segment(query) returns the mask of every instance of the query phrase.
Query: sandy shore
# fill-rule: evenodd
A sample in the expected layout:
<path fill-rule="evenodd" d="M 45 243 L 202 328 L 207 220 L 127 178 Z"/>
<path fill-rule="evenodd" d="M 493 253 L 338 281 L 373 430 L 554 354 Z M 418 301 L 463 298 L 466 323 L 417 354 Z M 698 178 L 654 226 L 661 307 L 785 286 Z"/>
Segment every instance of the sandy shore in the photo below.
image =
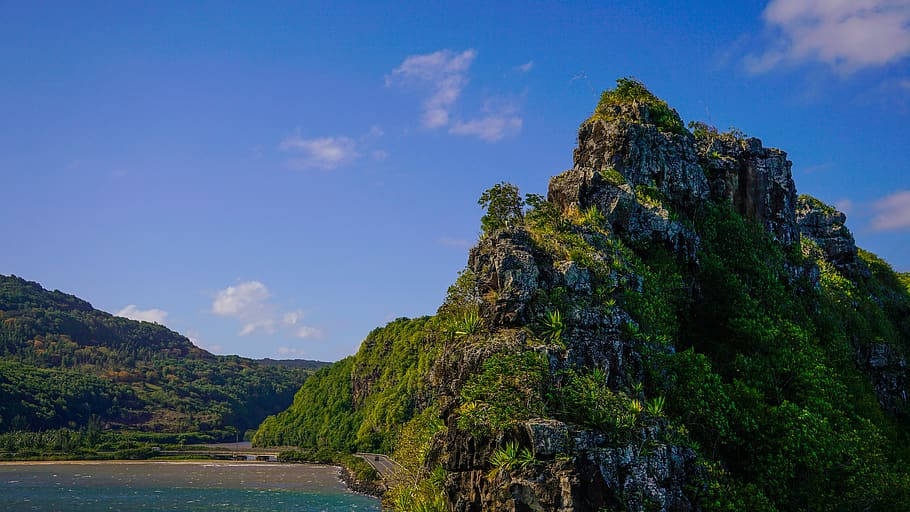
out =
<path fill-rule="evenodd" d="M 0 461 L 0 465 L 43 465 L 66 464 L 79 465 L 102 464 L 208 464 L 236 466 L 243 465 L 270 466 L 284 466 L 293 464 L 270 461 L 237 461 L 205 459 L 199 459 L 195 460 L 36 460 L 14 461 Z M 295 463 L 292 465 L 311 466 L 316 466 L 323 467 L 328 466 L 335 467 L 340 469 L 340 466 L 332 464 L 300 463 Z"/>

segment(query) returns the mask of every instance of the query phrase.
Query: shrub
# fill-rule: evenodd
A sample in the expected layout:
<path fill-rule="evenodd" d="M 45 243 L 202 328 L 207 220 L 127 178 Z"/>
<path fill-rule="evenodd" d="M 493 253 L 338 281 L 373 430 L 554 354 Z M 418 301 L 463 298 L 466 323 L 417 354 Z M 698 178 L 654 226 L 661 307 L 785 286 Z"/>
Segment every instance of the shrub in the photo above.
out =
<path fill-rule="evenodd" d="M 651 120 L 659 130 L 671 133 L 680 134 L 687 133 L 683 123 L 677 112 L 666 103 L 648 90 L 643 83 L 633 78 L 618 78 L 616 87 L 603 92 L 596 108 L 593 118 L 610 119 L 611 113 L 611 107 L 635 102 L 646 105 L 649 109 Z"/>

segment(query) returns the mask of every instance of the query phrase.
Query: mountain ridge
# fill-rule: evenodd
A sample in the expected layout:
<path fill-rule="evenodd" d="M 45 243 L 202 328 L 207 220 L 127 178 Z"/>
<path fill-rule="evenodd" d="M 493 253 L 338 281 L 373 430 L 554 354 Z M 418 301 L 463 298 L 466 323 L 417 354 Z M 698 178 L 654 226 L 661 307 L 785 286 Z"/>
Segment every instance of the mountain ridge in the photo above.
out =
<path fill-rule="evenodd" d="M 111 428 L 164 432 L 217 431 L 222 435 L 255 427 L 264 417 L 289 403 L 293 392 L 311 371 L 326 364 L 314 361 L 255 360 L 236 356 L 216 356 L 196 346 L 186 337 L 159 324 L 128 319 L 95 309 L 89 302 L 58 290 L 48 291 L 39 284 L 19 277 L 0 275 L 0 382 L 5 392 L 0 405 L 0 431 L 19 429 L 84 428 L 92 417 L 97 417 Z"/>
<path fill-rule="evenodd" d="M 905 278 L 876 256 L 856 248 L 842 213 L 808 196 L 797 196 L 787 155 L 735 130 L 724 133 L 699 122 L 685 128 L 677 113 L 634 79 L 620 79 L 580 127 L 572 168 L 551 179 L 547 198 L 520 195 L 516 187 L 502 182 L 481 195 L 483 233 L 436 316 L 414 320 L 400 319 L 369 334 L 358 354 L 320 371 L 300 388 L 290 409 L 264 421 L 253 443 L 386 451 L 416 475 L 416 482 L 390 489 L 387 498 L 398 510 L 512 511 L 689 510 L 907 510 L 910 497 L 907 394 L 910 300 Z"/>

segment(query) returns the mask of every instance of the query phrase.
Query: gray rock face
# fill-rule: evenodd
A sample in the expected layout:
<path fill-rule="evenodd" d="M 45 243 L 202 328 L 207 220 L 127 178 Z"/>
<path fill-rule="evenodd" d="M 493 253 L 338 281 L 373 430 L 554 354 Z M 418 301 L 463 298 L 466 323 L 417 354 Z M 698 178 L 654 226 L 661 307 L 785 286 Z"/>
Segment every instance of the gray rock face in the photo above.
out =
<path fill-rule="evenodd" d="M 897 412 L 908 401 L 908 361 L 892 347 L 884 343 L 873 343 L 859 348 L 855 354 L 857 365 L 869 375 L 876 395 L 882 408 L 887 411 L 893 413 Z"/>
<path fill-rule="evenodd" d="M 480 445 L 455 435 L 448 444 L 455 447 L 450 463 L 445 466 L 451 473 L 447 488 L 455 512 L 477 512 L 493 510 L 524 511 L 598 512 L 603 510 L 658 511 L 662 512 L 696 510 L 686 493 L 699 473 L 695 466 L 696 456 L 693 450 L 662 441 L 666 436 L 664 424 L 658 423 L 641 429 L 634 441 L 618 446 L 607 443 L 603 434 L 589 430 L 574 430 L 555 420 L 533 419 L 518 427 L 526 436 L 538 462 L 534 466 L 491 473 L 483 472 L 482 457 L 489 457 L 495 447 L 492 443 Z"/>
<path fill-rule="evenodd" d="M 659 131 L 655 125 L 646 124 L 649 113 L 646 106 L 635 104 L 622 107 L 626 111 L 615 121 L 596 120 L 583 124 L 578 132 L 578 145 L 574 152 L 574 169 L 589 168 L 596 172 L 612 169 L 618 172 L 631 187 L 655 187 L 668 201 L 670 207 L 679 207 L 689 211 L 695 208 L 709 196 L 708 183 L 700 166 L 693 139 L 690 135 L 671 134 Z"/>
<path fill-rule="evenodd" d="M 806 196 L 801 196 L 798 200 L 796 214 L 797 223 L 801 234 L 814 241 L 824 253 L 825 259 L 834 265 L 840 271 L 849 277 L 858 277 L 867 278 L 871 276 L 869 269 L 859 257 L 853 234 L 845 226 L 846 218 L 845 214 L 823 204 L 819 201 Z"/>
<path fill-rule="evenodd" d="M 529 320 L 527 306 L 539 286 L 538 282 L 540 274 L 533 252 L 533 245 L 529 234 L 521 230 L 501 230 L 485 238 L 470 252 L 468 264 L 478 278 L 478 289 L 493 300 L 486 300 L 481 305 L 481 316 L 488 320 L 491 325 L 517 325 Z"/>
<path fill-rule="evenodd" d="M 642 201 L 629 183 L 619 183 L 606 177 L 605 173 L 590 167 L 581 167 L 572 169 L 552 178 L 549 185 L 548 199 L 564 211 L 573 208 L 584 210 L 592 206 L 596 207 L 607 219 L 612 229 L 626 238 L 638 242 L 661 243 L 677 253 L 686 255 L 690 259 L 694 261 L 698 245 L 698 238 L 694 232 L 679 221 L 672 219 L 668 207 L 658 199 L 646 198 Z M 646 187 L 651 185 L 639 185 Z"/>
<path fill-rule="evenodd" d="M 789 245 L 799 241 L 799 235 L 795 215 L 797 199 L 795 185 L 792 178 L 791 165 L 785 152 L 774 148 L 765 148 L 758 138 L 741 138 L 730 135 L 700 138 L 697 143 L 701 163 L 708 177 L 712 198 L 729 201 L 739 213 L 764 225 L 779 242 Z"/>

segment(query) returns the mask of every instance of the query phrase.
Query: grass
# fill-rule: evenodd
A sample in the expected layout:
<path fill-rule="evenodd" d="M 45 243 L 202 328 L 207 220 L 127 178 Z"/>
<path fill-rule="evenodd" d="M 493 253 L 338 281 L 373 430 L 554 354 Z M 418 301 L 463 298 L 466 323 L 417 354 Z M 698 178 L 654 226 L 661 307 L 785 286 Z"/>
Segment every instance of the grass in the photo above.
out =
<path fill-rule="evenodd" d="M 644 84 L 636 79 L 628 77 L 618 79 L 615 88 L 604 91 L 591 119 L 593 120 L 600 119 L 609 120 L 613 119 L 612 107 L 636 103 L 646 105 L 650 113 L 651 121 L 660 131 L 677 134 L 688 133 L 678 113 L 665 102 L 650 92 Z"/>

